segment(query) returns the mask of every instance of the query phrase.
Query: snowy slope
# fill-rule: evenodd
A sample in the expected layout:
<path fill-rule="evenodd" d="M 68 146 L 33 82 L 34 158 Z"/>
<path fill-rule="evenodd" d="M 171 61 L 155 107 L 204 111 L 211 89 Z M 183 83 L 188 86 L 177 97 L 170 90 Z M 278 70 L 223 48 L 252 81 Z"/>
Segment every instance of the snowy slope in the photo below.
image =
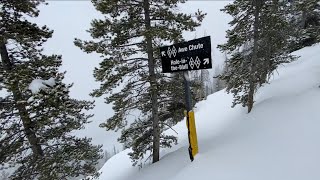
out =
<path fill-rule="evenodd" d="M 123 151 L 110 159 L 101 170 L 100 180 L 151 180 L 190 180 L 199 179 L 236 180 L 320 180 L 320 138 L 320 91 L 319 87 L 320 83 L 320 44 L 294 52 L 301 57 L 298 60 L 279 68 L 269 84 L 262 87 L 256 95 L 256 102 L 252 113 L 247 114 L 246 109 L 239 106 L 231 109 L 232 96 L 227 94 L 223 91 L 218 92 L 208 97 L 208 99 L 197 104 L 196 113 L 196 121 L 200 153 L 195 157 L 195 161 L 191 163 L 188 158 L 187 146 L 188 147 L 187 133 L 184 120 L 173 128 L 178 132 L 179 144 L 173 148 L 163 150 L 160 162 L 150 165 L 145 165 L 143 169 L 133 168 L 127 155 L 129 150 Z M 174 133 L 170 130 L 166 133 Z"/>

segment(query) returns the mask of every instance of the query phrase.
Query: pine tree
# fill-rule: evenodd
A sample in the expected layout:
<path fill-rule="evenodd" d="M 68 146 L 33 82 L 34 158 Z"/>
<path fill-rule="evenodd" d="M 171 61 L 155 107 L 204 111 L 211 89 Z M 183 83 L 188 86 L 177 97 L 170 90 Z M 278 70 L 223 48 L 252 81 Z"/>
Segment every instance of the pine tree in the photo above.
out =
<path fill-rule="evenodd" d="M 295 0 L 290 3 L 290 9 L 288 10 L 290 13 L 290 18 L 288 18 L 291 23 L 292 27 L 295 27 L 294 32 L 294 36 L 293 40 L 294 40 L 291 45 L 291 49 L 292 51 L 320 42 L 320 5 L 319 0 Z"/>
<path fill-rule="evenodd" d="M 234 28 L 227 31 L 228 42 L 225 44 L 218 47 L 232 56 L 226 62 L 227 69 L 221 77 L 221 79 L 226 81 L 227 85 L 227 92 L 233 93 L 234 97 L 233 107 L 234 105 L 241 104 L 248 107 L 248 112 L 251 112 L 254 102 L 254 95 L 257 89 L 265 83 L 267 83 L 270 77 L 279 64 L 290 62 L 295 58 L 288 53 L 288 41 L 290 38 L 290 27 L 287 21 L 286 4 L 284 1 L 274 0 L 261 1 L 263 0 L 246 1 L 236 0 L 231 4 L 226 6 L 223 10 L 234 18 L 229 24 Z"/>
<path fill-rule="evenodd" d="M 201 100 L 206 99 L 206 98 L 208 95 L 207 91 L 207 87 L 210 81 L 209 80 L 209 71 L 205 69 L 204 70 L 200 70 L 200 79 L 201 89 L 200 98 Z"/>
<path fill-rule="evenodd" d="M 195 103 L 204 99 L 205 97 L 205 89 L 206 83 L 208 79 L 209 73 L 207 70 L 200 70 L 198 71 L 190 71 L 189 74 L 190 87 L 192 96 L 192 106 L 196 104 Z"/>
<path fill-rule="evenodd" d="M 164 93 L 167 99 L 162 104 L 163 108 L 160 112 L 163 114 L 161 116 L 164 121 L 168 123 L 168 128 L 172 127 L 174 125 L 182 120 L 184 116 L 184 111 L 186 108 L 185 102 L 184 87 L 183 73 L 179 72 L 175 73 L 173 73 L 171 78 L 167 81 L 165 82 L 161 82 L 163 89 L 163 91 L 167 91 L 168 92 Z M 172 118 L 169 122 L 168 118 L 169 119 Z"/>
<path fill-rule="evenodd" d="M 214 71 L 213 82 L 213 93 L 221 90 L 225 88 L 226 88 L 226 82 L 219 77 L 227 71 L 226 67 L 228 66 L 224 65 L 222 66 L 216 66 Z M 225 58 L 225 62 L 227 62 L 227 60 L 229 59 Z"/>
<path fill-rule="evenodd" d="M 78 130 L 84 127 L 92 115 L 87 115 L 85 111 L 93 108 L 93 102 L 82 101 L 74 99 L 69 96 L 69 90 L 72 85 L 67 85 L 62 82 L 65 73 L 60 73 L 58 70 L 62 63 L 61 56 L 53 55 L 49 56 L 43 55 L 41 47 L 46 40 L 51 37 L 53 32 L 49 30 L 46 26 L 40 27 L 25 19 L 39 16 L 38 5 L 45 1 L 39 0 L 28 1 L 20 0 L 2 0 L 0 6 L 0 22 L 1 26 L 0 31 L 0 89 L 5 93 L 0 100 L 0 169 L 11 168 L 15 171 L 10 175 L 10 179 L 15 179 L 19 180 L 28 179 L 64 179 L 81 175 L 97 175 L 95 167 L 97 161 L 100 157 L 99 152 L 100 147 L 91 145 L 91 139 L 87 138 L 79 138 L 73 135 L 74 130 Z M 32 87 L 34 82 L 40 82 L 41 88 L 36 89 Z"/>
<path fill-rule="evenodd" d="M 75 44 L 88 53 L 95 52 L 100 54 L 103 58 L 99 68 L 95 69 L 94 74 L 96 80 L 101 82 L 100 88 L 94 91 L 92 95 L 98 97 L 108 93 L 107 103 L 113 103 L 114 115 L 100 126 L 110 130 L 122 130 L 122 135 L 118 141 L 126 143 L 127 147 L 131 147 L 133 151 L 130 155 L 133 160 L 135 165 L 139 159 L 143 158 L 146 152 L 150 152 L 154 163 L 159 160 L 159 153 L 160 147 L 170 147 L 172 143 L 176 142 L 175 137 L 162 135 L 163 130 L 167 127 L 168 119 L 164 118 L 163 111 L 169 98 L 167 92 L 169 92 L 163 88 L 167 87 L 164 83 L 169 82 L 172 77 L 168 75 L 161 74 L 158 48 L 164 41 L 171 42 L 177 42 L 182 41 L 182 31 L 194 30 L 200 23 L 205 16 L 199 11 L 194 16 L 176 12 L 177 4 L 185 0 L 167 0 L 163 1 L 157 0 L 128 1 L 124 0 L 92 0 L 96 9 L 106 16 L 104 19 L 97 19 L 92 22 L 92 27 L 89 31 L 94 40 L 90 41 L 83 41 L 76 39 Z M 128 125 L 127 116 L 131 111 L 138 109 L 142 114 L 132 123 Z M 119 91 L 112 92 L 119 86 L 123 88 Z"/>

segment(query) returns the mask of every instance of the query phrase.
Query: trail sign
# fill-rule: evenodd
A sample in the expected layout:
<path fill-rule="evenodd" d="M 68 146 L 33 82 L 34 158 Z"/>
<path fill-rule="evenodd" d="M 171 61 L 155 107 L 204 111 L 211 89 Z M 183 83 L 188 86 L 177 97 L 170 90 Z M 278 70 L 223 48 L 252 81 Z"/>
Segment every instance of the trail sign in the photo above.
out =
<path fill-rule="evenodd" d="M 192 162 L 195 156 L 198 152 L 198 144 L 196 130 L 196 126 L 195 122 L 194 113 L 192 109 L 191 97 L 189 77 L 188 71 L 191 70 L 207 69 L 212 68 L 211 49 L 211 43 L 210 36 L 209 36 L 189 41 L 168 46 L 160 47 L 160 54 L 162 62 L 162 69 L 164 73 L 168 73 L 180 71 L 184 71 L 184 81 L 186 100 L 186 120 L 188 129 L 189 147 L 189 155 Z"/>
<path fill-rule="evenodd" d="M 211 43 L 210 36 L 209 36 L 189 41 L 168 46 L 160 47 L 160 54 L 162 62 L 162 69 L 164 73 L 167 73 L 181 71 L 197 70 L 202 69 L 208 69 L 212 68 L 211 49 Z"/>

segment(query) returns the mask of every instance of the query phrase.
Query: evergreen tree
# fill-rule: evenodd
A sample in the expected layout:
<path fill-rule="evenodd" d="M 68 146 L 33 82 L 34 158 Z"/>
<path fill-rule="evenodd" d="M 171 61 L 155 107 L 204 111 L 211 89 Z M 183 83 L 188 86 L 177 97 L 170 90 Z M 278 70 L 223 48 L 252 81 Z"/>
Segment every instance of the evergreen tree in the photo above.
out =
<path fill-rule="evenodd" d="M 164 111 L 168 101 L 168 96 L 165 83 L 169 82 L 172 76 L 161 74 L 158 48 L 164 41 L 171 42 L 177 42 L 182 41 L 182 31 L 194 30 L 195 27 L 199 26 L 204 16 L 201 12 L 197 12 L 194 16 L 176 12 L 177 5 L 185 0 L 144 0 L 138 1 L 116 0 L 92 0 L 96 9 L 106 16 L 104 19 L 97 19 L 92 21 L 92 27 L 89 31 L 94 40 L 90 41 L 83 41 L 76 39 L 75 44 L 88 53 L 95 52 L 100 54 L 103 58 L 99 68 L 95 69 L 94 74 L 96 80 L 101 82 L 101 87 L 92 93 L 93 96 L 99 97 L 105 94 L 109 94 L 106 99 L 107 103 L 113 103 L 114 115 L 100 126 L 110 130 L 122 130 L 122 135 L 119 140 L 126 143 L 127 147 L 131 147 L 133 151 L 130 155 L 135 163 L 144 156 L 146 152 L 150 152 L 154 163 L 159 160 L 159 153 L 160 147 L 169 147 L 177 140 L 172 136 L 166 136 L 162 133 L 169 123 L 170 119 L 165 118 Z M 131 111 L 138 109 L 142 114 L 132 123 L 127 126 L 127 116 Z M 119 86 L 123 88 L 119 91 L 112 92 Z"/>
<path fill-rule="evenodd" d="M 197 71 L 193 71 L 189 72 L 189 76 L 190 86 L 192 97 L 192 105 L 195 105 L 195 103 L 202 100 L 206 97 L 205 94 L 205 87 L 208 80 L 209 72 L 206 70 L 201 70 Z"/>
<path fill-rule="evenodd" d="M 92 115 L 85 114 L 84 111 L 92 108 L 94 103 L 72 99 L 69 95 L 69 88 L 73 85 L 67 85 L 62 82 L 65 73 L 59 73 L 58 69 L 61 65 L 61 57 L 56 55 L 47 56 L 42 54 L 41 47 L 46 40 L 51 37 L 52 33 L 46 26 L 40 27 L 33 23 L 29 22 L 26 18 L 38 17 L 39 11 L 36 7 L 44 1 L 41 0 L 34 0 L 30 1 L 20 0 L 2 0 L 0 4 L 0 22 L 1 26 L 0 31 L 0 87 L 5 94 L 0 100 L 0 169 L 11 168 L 15 170 L 10 176 L 10 179 L 24 180 L 25 179 L 64 179 L 81 175 L 97 175 L 95 167 L 97 161 L 100 157 L 99 152 L 100 147 L 91 145 L 91 139 L 85 138 L 79 138 L 73 135 L 72 131 L 82 129 Z M 38 82 L 40 87 L 36 89 L 32 86 Z"/>
<path fill-rule="evenodd" d="M 200 79 L 201 89 L 200 98 L 201 100 L 206 99 L 207 96 L 209 95 L 207 91 L 207 88 L 210 83 L 209 76 L 209 71 L 205 69 L 204 70 L 200 70 Z"/>
<path fill-rule="evenodd" d="M 183 119 L 184 115 L 184 111 L 186 108 L 185 102 L 184 87 L 183 73 L 181 72 L 176 72 L 178 73 L 173 73 L 171 77 L 168 81 L 160 83 L 165 86 L 163 86 L 163 90 L 168 92 L 163 94 L 167 97 L 166 101 L 162 101 L 165 103 L 162 103 L 163 109 L 159 112 L 163 112 L 162 119 L 168 123 L 168 128 L 175 125 L 177 123 Z M 169 122 L 168 118 L 169 119 L 172 118 Z"/>
<path fill-rule="evenodd" d="M 289 8 L 290 15 L 288 19 L 290 21 L 293 28 L 294 35 L 293 42 L 291 45 L 291 49 L 292 51 L 320 42 L 320 5 L 319 0 L 295 0 L 290 3 L 290 10 Z"/>
<path fill-rule="evenodd" d="M 254 102 L 254 95 L 258 87 L 268 82 L 269 78 L 272 74 L 279 64 L 286 63 L 291 61 L 295 58 L 288 53 L 288 39 L 290 39 L 290 27 L 287 21 L 286 4 L 284 1 L 274 0 L 261 0 L 245 1 L 237 0 L 227 6 L 222 10 L 231 15 L 234 19 L 229 23 L 233 28 L 227 31 L 228 42 L 225 44 L 218 47 L 232 56 L 226 61 L 226 70 L 221 77 L 221 79 L 226 81 L 227 87 L 227 91 L 233 93 L 234 97 L 233 107 L 234 105 L 241 104 L 248 107 L 248 112 L 251 112 Z"/>
<path fill-rule="evenodd" d="M 214 70 L 213 85 L 213 92 L 216 92 L 221 90 L 225 88 L 226 88 L 226 82 L 219 77 L 227 71 L 226 67 L 228 66 L 224 65 L 224 66 L 220 67 L 222 66 L 216 66 Z M 227 62 L 227 60 L 229 59 L 225 58 L 225 62 Z"/>

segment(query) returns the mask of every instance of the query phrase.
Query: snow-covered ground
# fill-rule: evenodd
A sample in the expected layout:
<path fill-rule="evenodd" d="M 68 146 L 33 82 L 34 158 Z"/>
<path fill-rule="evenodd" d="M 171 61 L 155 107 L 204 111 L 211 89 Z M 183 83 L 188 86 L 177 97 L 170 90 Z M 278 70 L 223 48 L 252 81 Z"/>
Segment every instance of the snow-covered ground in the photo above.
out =
<path fill-rule="evenodd" d="M 189 161 L 187 148 L 188 144 L 187 132 L 184 120 L 173 128 L 178 132 L 179 144 L 171 149 L 162 150 L 160 162 L 150 165 L 146 165 L 141 169 L 132 166 L 127 154 L 129 150 L 123 151 L 110 159 L 101 170 L 100 180 L 191 180 L 198 179 L 241 180 L 320 180 L 320 109 L 320 57 L 320 44 L 297 51 L 293 54 L 301 56 L 297 61 L 278 68 L 270 83 L 259 89 L 256 95 L 256 102 L 253 110 L 250 114 L 246 114 L 246 109 L 239 106 L 231 109 L 232 96 L 223 91 L 219 91 L 196 105 L 196 122 L 199 145 L 199 153 L 193 162 Z M 170 129 L 167 133 L 173 133 Z"/>

